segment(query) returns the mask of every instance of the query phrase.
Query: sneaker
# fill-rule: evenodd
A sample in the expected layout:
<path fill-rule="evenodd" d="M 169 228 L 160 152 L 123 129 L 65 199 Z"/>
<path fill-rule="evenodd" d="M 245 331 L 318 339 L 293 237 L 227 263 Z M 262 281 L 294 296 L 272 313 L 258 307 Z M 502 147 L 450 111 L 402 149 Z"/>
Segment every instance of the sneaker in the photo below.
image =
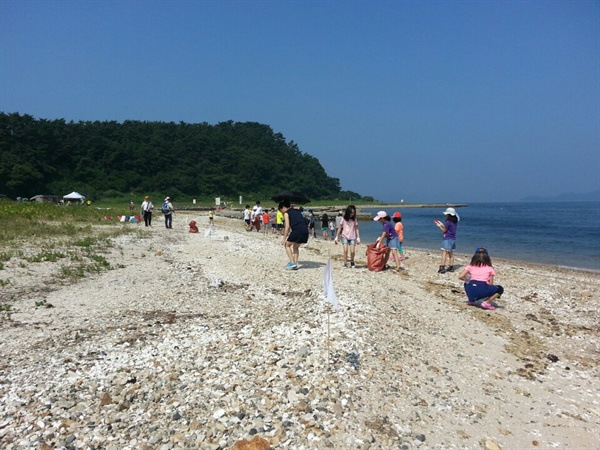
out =
<path fill-rule="evenodd" d="M 355 263 L 354 261 L 350 261 L 350 266 L 351 268 L 355 268 L 356 266 L 355 267 Z"/>
<path fill-rule="evenodd" d="M 347 263 L 344 263 L 343 266 L 343 268 L 348 268 L 349 267 Z"/>
<path fill-rule="evenodd" d="M 447 272 L 454 272 L 455 270 L 454 266 L 450 266 L 447 268 Z"/>
<path fill-rule="evenodd" d="M 295 263 L 291 268 L 291 270 L 298 270 L 298 267 Z"/>
<path fill-rule="evenodd" d="M 438 273 L 442 273 L 442 274 L 447 272 L 446 267 L 444 266 L 439 266 L 439 268 Z"/>
<path fill-rule="evenodd" d="M 288 263 L 285 267 L 285 269 L 293 269 L 297 267 L 296 264 L 292 263 Z"/>

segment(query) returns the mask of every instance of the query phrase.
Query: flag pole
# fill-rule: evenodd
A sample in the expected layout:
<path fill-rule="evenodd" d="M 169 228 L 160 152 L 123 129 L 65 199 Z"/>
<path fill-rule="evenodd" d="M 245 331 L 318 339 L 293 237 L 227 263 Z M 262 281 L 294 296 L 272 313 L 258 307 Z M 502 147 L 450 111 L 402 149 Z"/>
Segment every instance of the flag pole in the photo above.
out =
<path fill-rule="evenodd" d="M 327 307 L 327 362 L 329 366 L 331 365 L 330 354 L 330 348 L 331 344 L 330 339 L 330 309 L 328 305 Z"/>

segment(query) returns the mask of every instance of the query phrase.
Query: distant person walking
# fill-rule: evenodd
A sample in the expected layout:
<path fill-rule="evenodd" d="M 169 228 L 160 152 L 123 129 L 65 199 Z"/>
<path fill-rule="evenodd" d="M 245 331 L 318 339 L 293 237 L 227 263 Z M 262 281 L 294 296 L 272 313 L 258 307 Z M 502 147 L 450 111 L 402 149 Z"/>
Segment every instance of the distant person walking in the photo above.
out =
<path fill-rule="evenodd" d="M 480 307 L 484 309 L 491 310 L 497 309 L 493 302 L 503 294 L 504 290 L 502 286 L 493 284 L 496 273 L 493 267 L 487 249 L 480 247 L 476 249 L 469 265 L 459 274 L 459 279 L 465 281 L 464 287 L 468 298 L 468 304 Z"/>
<path fill-rule="evenodd" d="M 245 224 L 246 224 L 246 231 L 251 231 L 251 213 L 250 206 L 248 205 L 246 205 L 244 211 L 244 216 L 243 216 Z"/>
<path fill-rule="evenodd" d="M 313 209 L 309 209 L 308 213 L 308 222 L 309 234 L 311 234 L 313 238 L 316 238 L 316 218 L 312 210 Z"/>
<path fill-rule="evenodd" d="M 284 269 L 298 270 L 299 252 L 299 248 L 301 244 L 308 242 L 308 226 L 301 212 L 291 207 L 289 200 L 285 200 L 280 203 L 278 209 L 284 214 L 284 229 L 282 243 L 285 247 L 289 262 Z"/>
<path fill-rule="evenodd" d="M 174 210 L 170 197 L 166 197 L 162 207 L 161 210 L 164 215 L 165 221 L 165 227 L 168 229 L 172 229 L 172 219 Z"/>
<path fill-rule="evenodd" d="M 334 240 L 336 246 L 340 237 L 341 237 L 343 248 L 343 267 L 348 267 L 348 254 L 350 251 L 350 268 L 355 268 L 355 246 L 360 244 L 360 236 L 358 222 L 356 215 L 356 209 L 354 205 L 349 205 L 346 209 L 343 215 L 337 230 Z"/>
<path fill-rule="evenodd" d="M 154 208 L 153 204 L 150 200 L 150 196 L 145 196 L 144 201 L 141 206 L 142 214 L 144 221 L 146 227 L 151 227 L 152 217 L 152 212 Z"/>
<path fill-rule="evenodd" d="M 442 252 L 441 257 L 441 263 L 439 267 L 438 273 L 454 272 L 454 251 L 456 248 L 456 239 L 457 225 L 460 219 L 454 208 L 448 208 L 443 213 L 446 217 L 445 225 L 438 220 L 434 221 L 443 234 L 443 239 L 441 249 Z M 446 267 L 446 260 L 448 260 L 449 267 Z"/>
<path fill-rule="evenodd" d="M 269 221 L 271 225 L 271 233 L 276 235 L 277 231 L 277 213 L 273 207 L 270 209 L 269 216 Z"/>
<path fill-rule="evenodd" d="M 211 207 L 211 208 L 208 214 L 209 222 L 209 226 L 214 226 L 214 222 L 215 212 L 214 208 Z"/>
<path fill-rule="evenodd" d="M 329 222 L 328 214 L 324 213 L 321 218 L 321 224 L 322 236 L 324 240 L 328 240 Z"/>
<path fill-rule="evenodd" d="M 276 218 L 277 232 L 279 235 L 283 235 L 284 225 L 284 215 L 279 209 L 276 214 Z"/>
<path fill-rule="evenodd" d="M 252 222 L 257 232 L 260 232 L 261 223 L 262 215 L 262 208 L 260 204 L 260 201 L 256 201 L 256 203 L 252 211 Z"/>
<path fill-rule="evenodd" d="M 396 262 L 396 272 L 400 272 L 402 269 L 399 264 L 398 245 L 399 241 L 398 236 L 393 225 L 392 225 L 390 216 L 384 211 L 379 211 L 373 220 L 377 221 L 383 225 L 383 231 L 381 236 L 377 240 L 376 247 L 380 248 L 385 238 L 386 244 L 390 249 L 390 253 L 387 254 L 385 262 L 387 264 L 390 254 L 391 254 Z"/>

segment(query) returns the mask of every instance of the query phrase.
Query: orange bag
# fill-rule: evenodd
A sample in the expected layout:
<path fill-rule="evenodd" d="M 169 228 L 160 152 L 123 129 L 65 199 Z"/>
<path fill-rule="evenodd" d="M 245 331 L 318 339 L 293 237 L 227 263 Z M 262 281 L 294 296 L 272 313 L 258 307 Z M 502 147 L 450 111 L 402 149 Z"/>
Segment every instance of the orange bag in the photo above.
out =
<path fill-rule="evenodd" d="M 378 272 L 384 270 L 385 266 L 390 250 L 390 248 L 382 244 L 378 249 L 375 244 L 368 244 L 366 249 L 367 261 L 367 266 L 370 271 Z"/>

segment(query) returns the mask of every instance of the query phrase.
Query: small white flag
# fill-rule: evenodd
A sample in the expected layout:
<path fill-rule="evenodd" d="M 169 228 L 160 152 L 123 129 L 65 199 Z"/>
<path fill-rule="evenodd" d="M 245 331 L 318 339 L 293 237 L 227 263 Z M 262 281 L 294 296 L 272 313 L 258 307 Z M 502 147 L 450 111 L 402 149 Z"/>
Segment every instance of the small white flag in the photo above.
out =
<path fill-rule="evenodd" d="M 333 269 L 331 259 L 329 259 L 325 267 L 323 280 L 324 282 L 324 295 L 327 299 L 332 305 L 336 312 L 339 308 L 338 300 L 335 293 L 333 281 Z"/>
<path fill-rule="evenodd" d="M 211 234 L 212 227 L 209 226 L 206 230 L 204 235 L 205 237 L 209 237 Z"/>

